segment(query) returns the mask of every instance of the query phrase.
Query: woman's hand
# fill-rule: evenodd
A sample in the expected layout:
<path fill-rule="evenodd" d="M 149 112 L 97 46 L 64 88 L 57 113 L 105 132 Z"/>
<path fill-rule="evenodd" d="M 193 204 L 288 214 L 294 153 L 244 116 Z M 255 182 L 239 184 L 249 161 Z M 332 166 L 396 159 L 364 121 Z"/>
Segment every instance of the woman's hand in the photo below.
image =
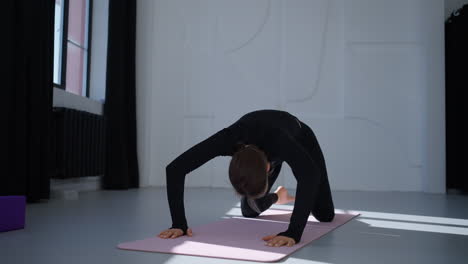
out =
<path fill-rule="evenodd" d="M 183 235 L 183 231 L 182 229 L 174 228 L 172 229 L 168 229 L 161 232 L 158 236 L 159 237 L 164 239 L 171 238 L 176 238 Z M 194 236 L 193 235 L 191 228 L 187 229 L 187 235 L 190 237 Z"/>
<path fill-rule="evenodd" d="M 272 235 L 261 238 L 265 241 L 267 241 L 267 246 L 277 247 L 286 246 L 290 247 L 294 245 L 295 245 L 295 240 L 289 237 L 283 236 Z"/>

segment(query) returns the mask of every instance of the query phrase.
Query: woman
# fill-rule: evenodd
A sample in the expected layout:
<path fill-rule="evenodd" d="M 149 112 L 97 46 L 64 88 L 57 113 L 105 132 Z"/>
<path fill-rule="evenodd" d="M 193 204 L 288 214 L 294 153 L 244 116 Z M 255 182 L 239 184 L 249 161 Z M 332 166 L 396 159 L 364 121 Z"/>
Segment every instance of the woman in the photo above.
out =
<path fill-rule="evenodd" d="M 275 203 L 282 204 L 294 201 L 294 197 L 288 195 L 287 190 L 280 186 L 273 194 L 269 192 L 279 173 L 283 162 L 287 163 L 291 168 L 297 182 L 295 202 L 288 229 L 275 235 L 266 236 L 262 239 L 266 241 L 268 246 L 291 246 L 299 242 L 308 219 L 311 212 L 317 220 L 324 222 L 332 221 L 334 217 L 334 207 L 328 180 L 325 162 L 320 146 L 313 132 L 309 127 L 294 116 L 285 111 L 273 110 L 258 110 L 245 115 L 230 126 L 219 131 L 210 137 L 189 149 L 174 160 L 166 167 L 167 191 L 170 210 L 173 223 L 171 228 L 161 232 L 158 236 L 162 238 L 174 238 L 184 235 L 192 236 L 192 230 L 188 228 L 185 215 L 183 200 L 185 175 L 217 156 L 232 156 L 229 168 L 229 178 L 236 192 L 241 195 L 241 209 L 244 217 L 255 217 Z"/>

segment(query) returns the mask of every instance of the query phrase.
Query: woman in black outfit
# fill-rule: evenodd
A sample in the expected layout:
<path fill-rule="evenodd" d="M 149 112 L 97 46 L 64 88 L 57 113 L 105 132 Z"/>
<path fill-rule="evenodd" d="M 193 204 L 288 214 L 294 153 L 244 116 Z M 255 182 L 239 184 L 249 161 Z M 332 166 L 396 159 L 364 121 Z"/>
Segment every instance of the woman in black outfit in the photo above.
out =
<path fill-rule="evenodd" d="M 173 226 L 157 235 L 162 238 L 174 238 L 184 235 L 192 236 L 192 230 L 188 228 L 185 215 L 183 200 L 185 176 L 208 161 L 218 156 L 232 156 L 229 168 L 229 177 L 232 184 L 237 193 L 242 196 L 241 201 L 242 214 L 246 217 L 256 217 L 275 203 L 282 204 L 294 201 L 294 197 L 290 196 L 281 185 L 273 194 L 270 190 L 280 172 L 283 162 L 287 163 L 291 168 L 297 182 L 295 202 L 288 229 L 275 235 L 266 236 L 262 239 L 266 241 L 268 246 L 291 246 L 299 242 L 308 219 L 310 212 L 318 220 L 322 222 L 331 222 L 334 217 L 334 207 L 329 184 L 325 162 L 320 146 L 312 130 L 305 124 L 288 112 L 276 110 L 258 110 L 245 115 L 228 127 L 221 130 L 188 150 L 179 156 L 166 167 L 167 193 Z"/>

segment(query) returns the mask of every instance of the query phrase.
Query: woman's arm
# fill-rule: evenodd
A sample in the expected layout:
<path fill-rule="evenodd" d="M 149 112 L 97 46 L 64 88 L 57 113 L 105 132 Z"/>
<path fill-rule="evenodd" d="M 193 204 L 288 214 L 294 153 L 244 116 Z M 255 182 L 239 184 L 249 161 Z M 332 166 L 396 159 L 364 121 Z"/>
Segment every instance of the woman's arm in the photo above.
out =
<path fill-rule="evenodd" d="M 224 154 L 232 147 L 232 143 L 235 138 L 234 133 L 233 126 L 223 129 L 189 149 L 179 156 L 168 165 L 166 167 L 167 196 L 173 224 L 171 228 L 181 228 L 186 235 L 187 224 L 184 207 L 184 191 L 185 175 L 196 169 L 210 160 L 216 157 Z"/>
<path fill-rule="evenodd" d="M 289 226 L 287 230 L 276 235 L 285 236 L 293 238 L 297 244 L 300 240 L 308 219 L 313 207 L 315 206 L 318 192 L 319 191 L 318 187 L 323 175 L 316 163 L 305 149 L 293 138 L 286 133 L 281 131 L 274 134 L 276 144 L 275 149 L 284 161 L 290 166 L 297 181 L 296 194 L 296 198 Z"/>

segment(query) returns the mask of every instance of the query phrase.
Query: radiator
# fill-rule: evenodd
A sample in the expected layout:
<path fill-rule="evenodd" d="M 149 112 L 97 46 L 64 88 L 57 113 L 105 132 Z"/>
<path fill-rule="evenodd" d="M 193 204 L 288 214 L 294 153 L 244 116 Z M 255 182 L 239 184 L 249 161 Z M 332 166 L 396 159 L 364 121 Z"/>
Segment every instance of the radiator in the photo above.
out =
<path fill-rule="evenodd" d="M 57 178 L 61 179 L 82 177 L 102 175 L 104 172 L 105 138 L 104 125 L 104 120 L 103 116 L 77 110 L 59 107 L 53 107 L 53 124 L 54 138 L 52 146 L 54 152 L 54 172 L 52 178 Z"/>

